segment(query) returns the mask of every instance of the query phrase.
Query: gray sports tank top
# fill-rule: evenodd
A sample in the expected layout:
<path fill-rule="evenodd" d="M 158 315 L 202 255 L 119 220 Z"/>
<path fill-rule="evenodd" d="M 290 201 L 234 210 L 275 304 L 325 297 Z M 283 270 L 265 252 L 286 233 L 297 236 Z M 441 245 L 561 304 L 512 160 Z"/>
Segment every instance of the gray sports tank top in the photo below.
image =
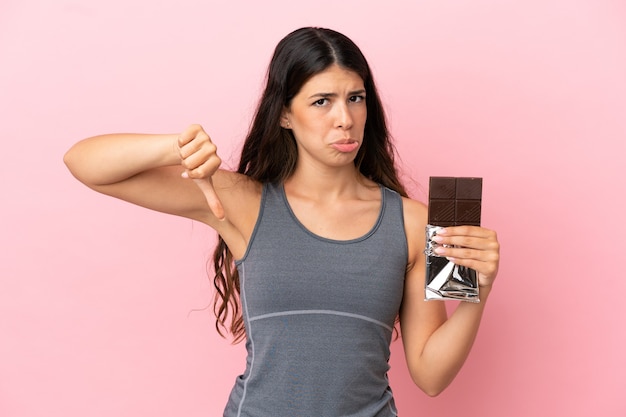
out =
<path fill-rule="evenodd" d="M 242 309 L 246 332 L 247 359 L 245 372 L 237 378 L 224 413 L 225 417 L 375 417 L 397 416 L 387 377 L 390 344 L 394 323 L 402 298 L 407 255 L 401 197 L 394 191 L 381 187 L 382 203 L 377 222 L 368 233 L 358 239 L 338 241 L 317 236 L 305 228 L 294 215 L 287 201 L 282 184 L 266 184 L 263 189 L 260 212 L 246 254 L 236 262 L 240 277 Z"/>

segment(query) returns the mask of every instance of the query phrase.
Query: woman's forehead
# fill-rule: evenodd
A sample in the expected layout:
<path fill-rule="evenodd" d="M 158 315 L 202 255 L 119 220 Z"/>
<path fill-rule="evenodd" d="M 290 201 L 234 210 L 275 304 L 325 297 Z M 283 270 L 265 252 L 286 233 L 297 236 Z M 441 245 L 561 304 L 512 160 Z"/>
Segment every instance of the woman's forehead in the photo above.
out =
<path fill-rule="evenodd" d="M 334 90 L 359 90 L 364 88 L 364 82 L 358 73 L 352 70 L 341 67 L 335 64 L 334 64 L 324 70 L 312 76 L 305 82 L 300 91 L 302 93 L 310 92 L 311 90 L 315 90 L 315 92 L 325 91 L 329 93 L 336 92 L 340 92 Z"/>

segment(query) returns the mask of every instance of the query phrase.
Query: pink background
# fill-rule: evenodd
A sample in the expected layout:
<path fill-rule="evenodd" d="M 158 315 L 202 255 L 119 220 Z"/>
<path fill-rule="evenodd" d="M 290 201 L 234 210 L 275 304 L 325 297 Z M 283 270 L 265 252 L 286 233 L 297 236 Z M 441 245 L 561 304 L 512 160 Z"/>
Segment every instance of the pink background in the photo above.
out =
<path fill-rule="evenodd" d="M 2 204 L 0 208 L 0 417 L 77 416 L 218 416 L 236 375 L 244 369 L 243 345 L 233 346 L 216 335 L 208 305 L 212 290 L 204 268 L 215 236 L 199 223 L 155 213 L 93 193 L 74 180 L 62 164 L 62 154 L 72 143 L 84 137 L 107 132 L 177 132 L 191 123 L 203 123 L 231 164 L 247 128 L 273 46 L 287 32 L 304 25 L 328 26 L 342 31 L 360 45 L 374 69 L 407 175 L 413 179 L 413 196 L 424 201 L 429 175 L 484 176 L 484 225 L 497 230 L 503 247 L 501 269 L 473 354 L 453 385 L 439 397 L 430 399 L 413 387 L 405 369 L 400 342 L 394 342 L 391 377 L 401 416 L 626 416 L 626 339 L 624 330 L 626 282 L 623 271 L 626 114 L 626 4 L 621 0 L 489 0 L 257 2 L 155 1 L 2 0 L 0 7 L 0 111 Z"/>

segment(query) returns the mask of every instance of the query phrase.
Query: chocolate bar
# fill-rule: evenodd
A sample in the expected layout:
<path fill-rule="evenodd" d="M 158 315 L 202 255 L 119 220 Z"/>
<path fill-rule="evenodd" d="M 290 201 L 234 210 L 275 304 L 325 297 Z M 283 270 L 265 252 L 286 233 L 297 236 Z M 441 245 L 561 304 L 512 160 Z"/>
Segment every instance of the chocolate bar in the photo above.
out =
<path fill-rule="evenodd" d="M 435 250 L 438 245 L 433 239 L 441 228 L 449 226 L 466 225 L 480 226 L 482 195 L 482 178 L 456 177 L 430 177 L 428 220 L 426 228 L 426 275 L 425 300 L 448 300 L 453 299 L 474 302 L 479 302 L 479 291 L 476 271 L 466 267 L 457 265 L 447 259 L 436 254 Z"/>
<path fill-rule="evenodd" d="M 480 226 L 481 212 L 482 188 L 482 178 L 460 177 L 431 177 L 429 191 L 428 224 L 439 226 L 473 225 Z"/>

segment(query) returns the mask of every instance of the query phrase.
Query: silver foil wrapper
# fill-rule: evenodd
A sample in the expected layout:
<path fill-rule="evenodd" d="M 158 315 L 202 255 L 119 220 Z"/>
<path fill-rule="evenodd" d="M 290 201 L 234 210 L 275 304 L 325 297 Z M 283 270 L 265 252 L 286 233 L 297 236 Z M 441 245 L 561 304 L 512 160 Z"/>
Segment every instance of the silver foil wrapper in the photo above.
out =
<path fill-rule="evenodd" d="M 467 267 L 457 265 L 433 251 L 440 245 L 431 239 L 444 227 L 430 225 L 426 225 L 426 243 L 424 252 L 426 256 L 425 300 L 459 300 L 473 302 L 477 303 L 480 302 L 477 274 L 475 270 Z"/>

